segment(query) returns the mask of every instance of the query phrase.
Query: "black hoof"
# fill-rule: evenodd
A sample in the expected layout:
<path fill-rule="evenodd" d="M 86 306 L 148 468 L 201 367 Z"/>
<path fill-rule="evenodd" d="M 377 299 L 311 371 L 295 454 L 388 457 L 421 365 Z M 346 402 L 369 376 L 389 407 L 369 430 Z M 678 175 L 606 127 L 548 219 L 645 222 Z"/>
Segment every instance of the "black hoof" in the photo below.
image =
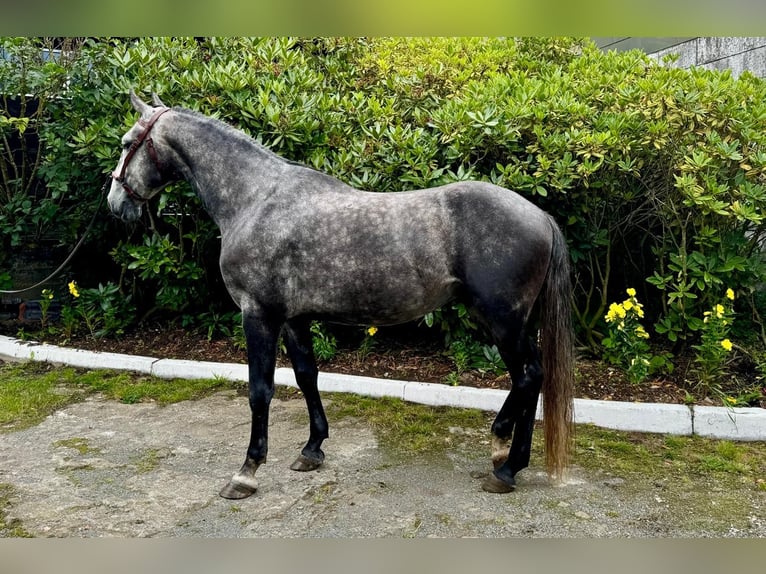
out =
<path fill-rule="evenodd" d="M 500 479 L 494 473 L 490 473 L 482 484 L 482 489 L 487 492 L 496 493 L 506 493 L 514 491 L 516 487 L 514 480 L 512 478 L 510 483 Z"/>
<path fill-rule="evenodd" d="M 256 492 L 256 487 L 247 485 L 239 482 L 231 481 L 223 487 L 219 493 L 220 496 L 227 499 L 237 500 L 247 498 Z"/>
<path fill-rule="evenodd" d="M 319 458 L 310 458 L 301 453 L 290 467 L 291 470 L 305 472 L 314 470 L 323 464 L 324 457 L 322 454 Z"/>

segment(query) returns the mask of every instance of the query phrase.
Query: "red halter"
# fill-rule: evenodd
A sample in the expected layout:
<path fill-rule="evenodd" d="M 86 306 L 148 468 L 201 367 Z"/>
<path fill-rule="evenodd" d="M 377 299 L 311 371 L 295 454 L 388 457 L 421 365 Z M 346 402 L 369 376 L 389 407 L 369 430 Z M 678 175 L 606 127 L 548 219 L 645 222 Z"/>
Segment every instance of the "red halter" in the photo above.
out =
<path fill-rule="evenodd" d="M 126 193 L 132 200 L 142 203 L 148 200 L 141 196 L 128 186 L 125 180 L 126 169 L 129 163 L 143 142 L 146 141 L 149 154 L 158 171 L 162 172 L 163 167 L 157 155 L 152 138 L 148 137 L 152 128 L 161 115 L 170 110 L 170 108 L 163 108 L 153 114 L 151 118 L 147 121 L 139 120 L 140 124 L 145 126 L 144 130 L 133 142 L 130 147 L 122 165 L 122 168 L 119 174 L 115 171 L 110 175 L 114 180 L 121 184 Z"/>

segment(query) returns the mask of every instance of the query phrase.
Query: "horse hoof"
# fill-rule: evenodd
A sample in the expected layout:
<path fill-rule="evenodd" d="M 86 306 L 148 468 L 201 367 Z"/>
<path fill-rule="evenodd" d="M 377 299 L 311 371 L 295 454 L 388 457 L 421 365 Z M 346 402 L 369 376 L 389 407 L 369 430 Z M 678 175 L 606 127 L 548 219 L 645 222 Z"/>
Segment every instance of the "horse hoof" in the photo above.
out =
<path fill-rule="evenodd" d="M 237 500 L 247 498 L 256 492 L 256 487 L 232 480 L 228 484 L 223 487 L 219 493 L 220 496 L 227 499 Z"/>
<path fill-rule="evenodd" d="M 317 468 L 322 465 L 323 461 L 323 457 L 318 459 L 311 458 L 304 456 L 306 455 L 300 454 L 290 467 L 291 470 L 303 472 L 311 471 Z"/>
<path fill-rule="evenodd" d="M 511 483 L 506 482 L 498 478 L 494 473 L 490 473 L 482 484 L 482 489 L 487 492 L 494 493 L 506 493 L 514 491 L 516 487 L 513 478 Z"/>

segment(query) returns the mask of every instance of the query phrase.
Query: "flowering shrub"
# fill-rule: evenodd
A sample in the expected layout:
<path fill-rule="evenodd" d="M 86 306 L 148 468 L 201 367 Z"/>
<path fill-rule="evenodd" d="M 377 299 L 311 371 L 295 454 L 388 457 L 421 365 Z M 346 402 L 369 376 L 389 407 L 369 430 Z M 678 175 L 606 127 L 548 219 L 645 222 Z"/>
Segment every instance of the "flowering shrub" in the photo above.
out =
<path fill-rule="evenodd" d="M 650 348 L 648 342 L 649 335 L 640 323 L 640 319 L 644 317 L 643 305 L 637 301 L 635 288 L 627 289 L 628 298 L 621 303 L 612 303 L 605 317 L 608 327 L 608 336 L 603 339 L 602 343 L 605 349 L 605 358 L 612 363 L 621 366 L 626 372 L 631 382 L 638 383 L 645 379 L 649 373 L 651 362 Z"/>
<path fill-rule="evenodd" d="M 718 383 L 726 374 L 726 362 L 733 349 L 733 345 L 728 336 L 734 318 L 733 305 L 735 295 L 732 289 L 728 288 L 723 303 L 717 303 L 711 310 L 704 313 L 699 344 L 691 347 L 696 351 L 695 362 L 695 374 L 699 377 L 698 387 L 706 392 L 715 391 L 719 388 Z"/>
<path fill-rule="evenodd" d="M 124 330 L 132 320 L 135 309 L 131 303 L 129 297 L 122 296 L 117 285 L 111 283 L 99 284 L 97 288 L 80 289 L 75 281 L 70 281 L 67 286 L 71 297 L 70 301 L 62 306 L 61 315 L 62 330 L 65 338 L 69 340 L 83 323 L 90 336 L 96 338 L 107 336 L 118 336 L 124 334 Z"/>
<path fill-rule="evenodd" d="M 374 335 L 378 332 L 378 328 L 374 325 L 365 329 L 364 333 L 364 337 L 359 347 L 358 356 L 361 358 L 367 357 L 375 345 Z"/>

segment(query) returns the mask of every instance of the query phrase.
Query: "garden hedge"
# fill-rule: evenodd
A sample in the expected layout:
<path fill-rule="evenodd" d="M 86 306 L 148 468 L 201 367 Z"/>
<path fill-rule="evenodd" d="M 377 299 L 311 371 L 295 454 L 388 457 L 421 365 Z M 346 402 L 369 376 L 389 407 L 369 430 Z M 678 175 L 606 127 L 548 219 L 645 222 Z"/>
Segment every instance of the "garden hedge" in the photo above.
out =
<path fill-rule="evenodd" d="M 632 287 L 646 309 L 646 324 L 654 343 L 676 350 L 697 340 L 706 313 L 731 289 L 737 294 L 738 336 L 743 343 L 756 344 L 763 338 L 761 286 L 765 271 L 763 251 L 766 156 L 766 88 L 762 80 L 746 73 L 736 79 L 727 71 L 682 70 L 656 62 L 640 51 L 603 53 L 586 39 L 554 38 L 246 38 L 104 38 L 82 41 L 66 70 L 68 81 L 56 98 L 47 98 L 44 122 L 37 124 L 44 152 L 39 174 L 57 199 L 39 214 L 39 206 L 5 202 L 0 208 L 4 266 L 22 243 L 52 234 L 70 246 L 98 199 L 98 189 L 117 161 L 120 135 L 136 120 L 126 95 L 132 87 L 147 97 L 154 90 L 168 104 L 188 107 L 230 122 L 285 157 L 312 165 L 360 188 L 382 192 L 419 188 L 470 178 L 491 181 L 521 193 L 554 215 L 566 233 L 574 265 L 576 321 L 580 345 L 597 353 L 606 331 L 604 317 L 610 304 Z M 105 218 L 89 242 L 112 254 L 115 268 L 101 280 L 117 282 L 144 314 L 155 308 L 193 318 L 231 310 L 216 271 L 217 232 L 186 184 L 169 188 L 154 206 L 150 225 L 127 229 Z M 35 219 L 36 237 L 12 238 L 26 216 Z M 12 59 L 0 60 L 0 82 L 6 92 Z M 448 309 L 438 317 L 448 329 L 460 324 Z M 0 130 L 4 135 L 19 127 L 0 114 Z"/>

